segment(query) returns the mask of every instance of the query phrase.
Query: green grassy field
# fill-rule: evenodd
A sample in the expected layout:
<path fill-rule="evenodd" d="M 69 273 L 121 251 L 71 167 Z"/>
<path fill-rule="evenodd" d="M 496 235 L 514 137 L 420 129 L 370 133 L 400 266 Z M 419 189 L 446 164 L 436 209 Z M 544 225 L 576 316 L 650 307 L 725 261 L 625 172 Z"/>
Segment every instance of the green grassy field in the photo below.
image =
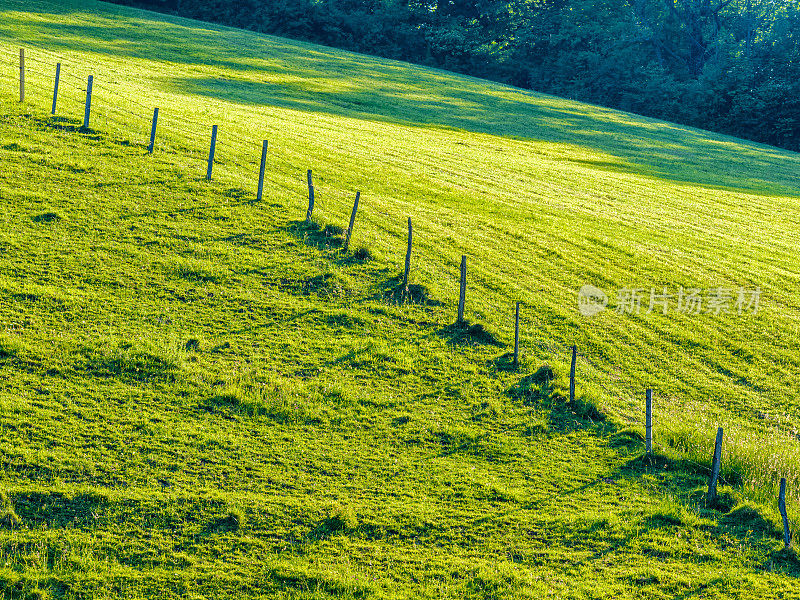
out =
<path fill-rule="evenodd" d="M 800 156 L 779 149 L 438 71 L 99 3 L 0 0 L 0 573 L 5 598 L 335 597 L 438 598 L 800 598 L 798 556 L 783 549 L 775 481 L 786 476 L 793 527 L 800 525 L 797 437 L 800 426 L 800 269 L 797 264 Z M 625 288 L 657 288 L 761 288 L 758 314 L 618 314 L 613 296 Z M 709 507 L 703 498 L 716 426 L 726 427 L 721 501 Z M 588 283 L 612 296 L 610 309 L 592 318 L 580 315 L 576 293 Z M 414 224 L 413 303 L 398 295 L 409 216 Z M 645 459 L 641 436 L 645 388 L 654 389 L 656 457 Z M 468 256 L 467 319 L 482 328 L 455 327 L 460 256 Z M 522 365 L 510 366 L 515 301 L 522 301 Z M 349 253 L 337 244 L 348 216 L 356 190 L 362 199 Z M 565 388 L 572 343 L 579 347 L 577 402 L 570 404 Z M 314 172 L 318 229 L 305 226 L 307 168 Z M 264 200 L 254 202 L 262 139 L 270 140 Z M 204 181 L 211 124 L 220 125 L 214 179 Z M 85 79 L 95 75 L 91 130 L 81 130 Z M 49 116 L 55 62 L 63 63 L 58 114 Z M 26 47 L 26 102 L 18 103 L 18 48 Z M 154 156 L 145 152 L 153 106 L 161 110 Z"/>

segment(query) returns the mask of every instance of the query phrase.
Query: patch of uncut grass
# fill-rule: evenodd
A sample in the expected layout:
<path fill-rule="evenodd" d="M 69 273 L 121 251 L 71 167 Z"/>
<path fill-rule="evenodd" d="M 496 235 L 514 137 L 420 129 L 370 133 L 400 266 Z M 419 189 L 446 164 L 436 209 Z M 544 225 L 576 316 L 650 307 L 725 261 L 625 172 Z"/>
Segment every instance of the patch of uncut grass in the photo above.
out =
<path fill-rule="evenodd" d="M 661 414 L 699 423 L 736 422 L 765 437 L 797 427 L 795 219 L 798 199 L 797 154 L 430 70 L 99 4 L 1 1 L 2 11 L 0 234 L 0 487 L 0 574 L 6 594 L 21 597 L 513 597 L 747 597 L 796 593 L 797 558 L 783 551 L 769 498 L 745 498 L 746 487 L 725 481 L 726 506 L 706 507 L 701 496 L 707 475 L 688 450 L 644 462 L 638 438 L 617 432 L 614 422 L 638 421 L 645 387 L 653 387 Z M 762 286 L 762 309 L 756 317 L 603 314 L 592 321 L 579 316 L 575 295 L 585 282 L 611 290 L 627 286 Z M 395 293 L 404 255 L 406 216 L 416 225 L 412 280 L 430 301 L 410 304 Z M 366 247 L 373 260 L 356 260 L 338 250 L 325 226 L 345 225 L 356 189 L 362 202 L 351 248 Z M 474 329 L 454 328 L 458 262 L 464 253 L 470 268 L 467 315 Z M 524 300 L 521 370 L 507 368 L 513 301 Z M 19 38 L 29 42 L 28 101 L 14 103 L 14 60 Z M 572 342 L 581 347 L 579 403 L 566 403 L 563 382 Z M 50 74 L 57 58 L 39 47 L 56 52 L 65 66 L 59 115 L 48 118 Z M 271 140 L 265 201 L 253 203 L 261 138 Z M 90 72 L 96 76 L 92 127 L 81 132 L 81 83 Z M 306 172 L 314 169 L 318 228 L 304 227 Z M 204 181 L 210 123 L 221 124 L 214 180 Z M 156 154 L 146 156 L 150 106 L 162 111 Z M 540 378 L 543 361 L 553 366 L 556 381 Z"/>

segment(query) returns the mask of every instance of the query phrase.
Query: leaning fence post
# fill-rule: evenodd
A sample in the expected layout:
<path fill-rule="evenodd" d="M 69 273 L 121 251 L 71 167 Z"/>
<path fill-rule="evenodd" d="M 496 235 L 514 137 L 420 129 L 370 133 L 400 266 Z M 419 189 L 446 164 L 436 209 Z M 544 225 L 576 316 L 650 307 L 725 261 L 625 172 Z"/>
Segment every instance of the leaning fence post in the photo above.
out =
<path fill-rule="evenodd" d="M 786 493 L 786 479 L 782 478 L 780 482 L 779 501 L 779 510 L 782 516 L 784 531 L 784 540 L 785 548 L 788 549 L 791 543 L 791 535 L 785 499 Z"/>
<path fill-rule="evenodd" d="M 211 181 L 213 168 L 218 127 L 217 125 L 212 125 L 212 133 L 211 140 L 206 179 Z"/>
<path fill-rule="evenodd" d="M 573 403 L 575 402 L 575 376 L 576 372 L 577 352 L 577 346 L 573 344 L 572 349 L 571 363 L 570 374 L 570 402 Z"/>
<path fill-rule="evenodd" d="M 351 237 L 357 212 L 360 196 L 360 191 L 357 191 L 348 227 L 344 247 L 345 254 L 348 250 Z"/>
<path fill-rule="evenodd" d="M 646 444 L 646 452 L 649 456 L 652 452 L 652 390 L 647 388 L 646 393 L 646 434 L 645 438 Z"/>
<path fill-rule="evenodd" d="M 461 325 L 464 321 L 465 298 L 467 281 L 466 283 L 467 268 L 466 256 L 462 254 L 461 269 L 460 292 L 458 311 L 458 315 L 457 322 Z"/>
<path fill-rule="evenodd" d="M 312 171 L 310 168 L 307 172 L 308 192 L 309 202 L 306 217 L 306 222 L 309 223 L 311 222 L 313 213 L 314 205 L 314 191 L 312 175 Z"/>
<path fill-rule="evenodd" d="M 153 153 L 157 127 L 158 117 L 160 108 L 156 107 L 153 114 L 151 131 L 150 142 L 148 148 L 148 153 L 151 154 Z"/>
<path fill-rule="evenodd" d="M 85 113 L 83 127 L 84 129 L 88 129 L 89 127 L 91 108 L 91 100 L 93 84 L 93 75 L 89 75 L 87 82 L 86 100 L 85 107 Z"/>
<path fill-rule="evenodd" d="M 53 98 L 52 105 L 51 114 L 56 115 L 58 93 L 59 87 L 60 77 L 61 63 L 57 63 L 54 84 Z"/>
<path fill-rule="evenodd" d="M 413 231 L 412 222 L 410 217 L 408 217 L 408 236 L 407 251 L 405 260 L 405 264 L 403 280 L 403 290 L 407 289 L 410 270 L 411 260 L 412 247 Z"/>
<path fill-rule="evenodd" d="M 518 301 L 516 302 L 515 323 L 514 347 L 513 364 L 516 368 L 519 364 L 519 336 L 520 314 L 520 304 L 522 304 Z"/>
<path fill-rule="evenodd" d="M 720 471 L 721 455 L 721 451 L 723 436 L 723 428 L 719 427 L 717 431 L 712 466 L 712 470 L 709 481 L 707 500 L 709 504 L 715 502 L 717 495 L 717 484 Z"/>
<path fill-rule="evenodd" d="M 20 48 L 19 59 L 19 68 L 20 72 L 19 83 L 19 94 L 20 102 L 24 102 L 25 96 L 25 55 L 24 48 Z"/>
<path fill-rule="evenodd" d="M 262 153 L 260 165 L 258 186 L 257 193 L 257 201 L 261 201 L 263 196 L 264 178 L 265 178 L 266 162 L 268 146 L 268 141 L 264 139 L 262 146 Z"/>

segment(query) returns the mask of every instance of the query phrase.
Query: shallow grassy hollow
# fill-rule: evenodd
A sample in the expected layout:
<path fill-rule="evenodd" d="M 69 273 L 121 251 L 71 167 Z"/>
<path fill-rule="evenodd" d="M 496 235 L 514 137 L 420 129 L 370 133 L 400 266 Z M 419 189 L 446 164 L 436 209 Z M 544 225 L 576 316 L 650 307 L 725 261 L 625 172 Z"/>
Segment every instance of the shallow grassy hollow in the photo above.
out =
<path fill-rule="evenodd" d="M 639 437 L 619 427 L 638 418 L 645 386 L 656 388 L 657 424 L 704 420 L 705 430 L 732 422 L 757 439 L 797 428 L 797 247 L 798 157 L 792 153 L 440 72 L 98 3 L 1 2 L 0 91 L 0 383 L 0 572 L 7 597 L 305 597 L 558 598 L 797 597 L 797 557 L 782 550 L 774 505 L 754 502 L 741 486 L 726 487 L 714 509 L 702 501 L 706 472 L 670 449 L 655 461 L 643 460 Z M 576 291 L 586 282 L 612 291 L 625 286 L 762 286 L 762 306 L 757 316 L 604 315 L 588 320 L 577 312 Z M 303 225 L 307 168 L 314 169 L 319 223 L 344 226 L 355 189 L 363 193 L 352 245 L 373 255 L 365 261 L 340 251 L 338 236 Z M 408 215 L 416 226 L 412 281 L 427 289 L 427 303 L 397 302 Z M 485 329 L 465 332 L 453 327 L 460 255 L 471 265 L 467 317 Z M 507 365 L 513 301 L 523 299 L 523 363 L 517 372 Z M 564 402 L 563 376 L 570 344 L 581 347 L 579 403 Z M 28 101 L 15 103 L 18 39 L 28 41 Z M 253 202 L 258 155 L 264 136 L 271 142 L 265 200 Z M 203 181 L 210 123 L 221 124 L 215 179 Z M 96 75 L 91 131 L 80 131 L 84 76 Z M 53 65 L 64 64 L 59 115 L 48 118 Z M 148 157 L 149 106 L 162 110 L 157 151 Z M 550 382 L 543 361 L 556 367 Z"/>

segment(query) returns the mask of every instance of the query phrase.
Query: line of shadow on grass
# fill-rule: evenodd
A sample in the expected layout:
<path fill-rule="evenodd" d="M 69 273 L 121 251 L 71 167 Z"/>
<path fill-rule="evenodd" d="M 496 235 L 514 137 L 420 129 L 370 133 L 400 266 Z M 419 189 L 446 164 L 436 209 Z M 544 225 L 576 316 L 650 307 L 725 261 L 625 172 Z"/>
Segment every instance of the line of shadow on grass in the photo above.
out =
<path fill-rule="evenodd" d="M 205 23 L 202 31 L 162 18 L 139 17 L 139 26 L 113 22 L 113 15 L 100 26 L 90 23 L 36 22 L 36 34 L 46 37 L 50 51 L 82 51 L 88 46 L 99 55 L 175 62 L 186 67 L 205 65 L 234 72 L 232 76 L 190 76 L 179 74 L 165 80 L 174 92 L 253 106 L 275 106 L 294 110 L 421 127 L 440 126 L 499 136 L 532 139 L 584 148 L 605 149 L 597 159 L 572 161 L 590 168 L 639 174 L 682 183 L 699 184 L 715 188 L 798 195 L 800 187 L 791 169 L 781 164 L 792 158 L 786 152 L 687 127 L 460 76 L 451 73 L 245 32 L 236 32 Z M 257 69 L 258 81 L 246 80 Z M 287 65 L 295 75 L 287 81 Z"/>

